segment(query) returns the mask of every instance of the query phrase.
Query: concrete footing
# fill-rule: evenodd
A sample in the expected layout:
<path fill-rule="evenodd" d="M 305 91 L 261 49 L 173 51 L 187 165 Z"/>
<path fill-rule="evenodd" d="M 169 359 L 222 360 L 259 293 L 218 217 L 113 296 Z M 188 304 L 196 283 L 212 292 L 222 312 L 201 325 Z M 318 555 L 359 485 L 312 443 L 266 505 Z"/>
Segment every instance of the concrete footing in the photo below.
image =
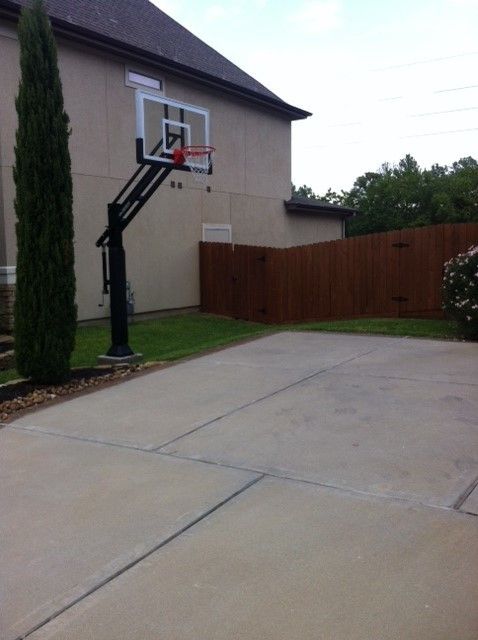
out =
<path fill-rule="evenodd" d="M 135 364 L 143 361 L 143 354 L 137 353 L 126 356 L 120 357 L 115 357 L 106 355 L 102 355 L 97 357 L 97 361 L 99 365 L 116 365 Z"/>

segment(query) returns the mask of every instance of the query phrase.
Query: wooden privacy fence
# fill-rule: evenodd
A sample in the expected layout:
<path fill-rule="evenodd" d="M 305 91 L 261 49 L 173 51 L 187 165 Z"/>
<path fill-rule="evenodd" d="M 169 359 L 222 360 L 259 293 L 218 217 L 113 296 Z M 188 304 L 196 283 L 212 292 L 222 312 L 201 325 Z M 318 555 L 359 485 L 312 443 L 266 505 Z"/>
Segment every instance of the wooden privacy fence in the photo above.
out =
<path fill-rule="evenodd" d="M 442 317 L 441 300 L 441 286 L 444 262 L 478 242 L 478 223 L 448 224 L 369 235 L 284 249 L 216 243 L 200 243 L 201 305 L 203 311 L 247 320 L 271 323 L 366 317 Z"/>

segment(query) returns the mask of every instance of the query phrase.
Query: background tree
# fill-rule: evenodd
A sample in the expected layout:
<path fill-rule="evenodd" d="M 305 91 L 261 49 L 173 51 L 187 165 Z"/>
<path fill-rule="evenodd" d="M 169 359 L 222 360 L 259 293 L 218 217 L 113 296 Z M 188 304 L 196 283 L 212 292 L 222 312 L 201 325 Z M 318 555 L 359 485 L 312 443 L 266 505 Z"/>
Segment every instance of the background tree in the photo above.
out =
<path fill-rule="evenodd" d="M 463 158 L 449 166 L 434 165 L 429 169 L 421 169 L 416 161 L 411 155 L 407 155 L 395 166 L 386 163 L 376 172 L 367 172 L 356 179 L 351 191 L 343 191 L 339 194 L 330 189 L 322 196 L 314 193 L 311 187 L 303 185 L 297 189 L 293 184 L 293 195 L 320 200 L 357 209 L 360 215 L 347 221 L 347 232 L 349 236 L 443 223 L 478 221 L 478 162 L 471 157 Z"/>
<path fill-rule="evenodd" d="M 69 120 L 64 110 L 62 87 L 58 71 L 56 47 L 51 27 L 41 0 L 34 0 L 31 9 L 23 9 L 19 24 L 21 80 L 16 105 L 18 116 L 18 127 L 16 135 L 14 178 L 16 186 L 15 208 L 17 217 L 17 277 L 15 311 L 15 346 L 17 369 L 23 375 L 42 383 L 59 382 L 68 375 L 70 358 L 74 345 L 76 322 L 71 163 L 68 148 Z"/>
<path fill-rule="evenodd" d="M 292 183 L 292 196 L 313 199 L 317 198 L 316 194 L 313 192 L 312 188 L 304 184 L 304 185 L 297 187 Z"/>
<path fill-rule="evenodd" d="M 360 214 L 347 222 L 347 235 L 356 235 L 450 222 L 468 222 L 478 220 L 478 163 L 471 157 L 461 159 L 450 167 L 436 164 L 429 169 L 421 169 L 413 156 L 408 155 L 395 166 L 384 164 L 378 173 L 369 172 L 357 178 L 352 189 L 343 197 L 343 204 L 358 209 Z"/>
<path fill-rule="evenodd" d="M 292 196 L 305 198 L 312 199 L 316 199 L 324 202 L 328 202 L 332 204 L 341 204 L 343 200 L 344 196 L 344 192 L 341 194 L 336 193 L 329 188 L 327 192 L 322 196 L 313 192 L 312 188 L 304 184 L 303 186 L 297 187 L 292 183 Z"/>

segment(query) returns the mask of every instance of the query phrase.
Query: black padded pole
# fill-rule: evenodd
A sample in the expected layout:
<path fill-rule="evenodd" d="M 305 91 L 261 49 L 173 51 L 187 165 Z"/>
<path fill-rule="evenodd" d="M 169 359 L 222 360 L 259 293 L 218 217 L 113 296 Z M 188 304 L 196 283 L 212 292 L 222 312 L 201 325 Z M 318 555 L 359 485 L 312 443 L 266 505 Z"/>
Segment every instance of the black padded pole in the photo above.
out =
<path fill-rule="evenodd" d="M 109 237 L 108 242 L 109 277 L 110 291 L 111 323 L 111 346 L 107 353 L 108 356 L 119 358 L 134 355 L 128 343 L 128 333 L 126 287 L 126 275 L 125 254 L 122 239 L 122 232 L 119 214 L 121 207 L 117 204 L 109 204 L 108 209 Z"/>

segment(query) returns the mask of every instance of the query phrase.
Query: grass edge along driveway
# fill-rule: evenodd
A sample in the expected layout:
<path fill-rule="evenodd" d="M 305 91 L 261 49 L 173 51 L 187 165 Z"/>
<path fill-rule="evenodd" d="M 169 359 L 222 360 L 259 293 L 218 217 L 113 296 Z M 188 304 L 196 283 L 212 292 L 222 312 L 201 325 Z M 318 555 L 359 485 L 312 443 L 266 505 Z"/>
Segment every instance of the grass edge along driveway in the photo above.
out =
<path fill-rule="evenodd" d="M 135 351 L 143 354 L 145 361 L 172 361 L 216 347 L 228 345 L 243 339 L 257 337 L 278 331 L 290 330 L 295 331 L 322 331 L 433 338 L 438 339 L 457 339 L 456 325 L 452 322 L 444 320 L 424 320 L 399 318 L 342 320 L 338 321 L 316 322 L 288 325 L 268 325 L 198 313 L 193 313 L 150 320 L 133 322 L 130 326 L 130 345 Z M 110 331 L 108 326 L 80 326 L 77 331 L 76 344 L 71 363 L 72 367 L 95 367 L 97 356 L 105 352 L 109 347 Z M 0 384 L 19 377 L 14 368 L 6 371 L 0 371 Z"/>

